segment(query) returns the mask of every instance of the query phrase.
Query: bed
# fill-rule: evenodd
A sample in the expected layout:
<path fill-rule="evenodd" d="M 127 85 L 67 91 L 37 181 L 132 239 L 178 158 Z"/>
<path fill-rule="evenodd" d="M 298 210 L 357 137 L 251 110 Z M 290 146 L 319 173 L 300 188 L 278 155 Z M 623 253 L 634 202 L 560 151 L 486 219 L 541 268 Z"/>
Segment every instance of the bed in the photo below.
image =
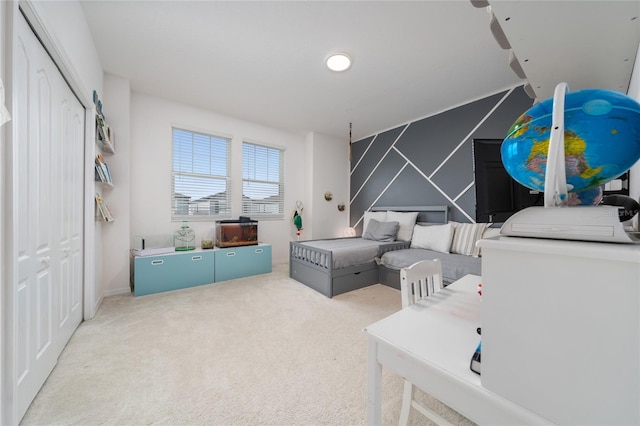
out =
<path fill-rule="evenodd" d="M 376 260 L 381 258 L 384 253 L 410 248 L 411 233 L 407 239 L 387 242 L 366 240 L 361 237 L 338 238 L 328 239 L 290 242 L 289 276 L 315 290 L 329 298 L 343 293 L 375 284 L 380 282 L 378 264 Z M 412 230 L 415 223 L 447 223 L 448 217 L 448 208 L 444 206 L 402 206 L 398 207 L 373 207 L 370 212 L 394 212 L 394 219 L 401 221 L 410 221 L 400 225 L 401 229 L 408 227 Z M 399 238 L 403 235 L 401 230 L 397 232 Z"/>
<path fill-rule="evenodd" d="M 421 226 L 416 225 L 410 248 L 383 254 L 377 261 L 379 265 L 379 277 L 380 283 L 400 290 L 400 270 L 422 260 L 440 259 L 442 265 L 443 281 L 446 285 L 459 279 L 468 274 L 481 275 L 482 263 L 480 249 L 476 241 L 485 238 L 492 238 L 499 235 L 501 224 L 449 222 L 453 229 L 448 242 L 445 233 L 447 226 L 431 226 L 426 239 Z"/>
<path fill-rule="evenodd" d="M 379 267 L 379 283 L 398 289 L 400 289 L 400 269 L 407 267 L 418 261 L 432 259 L 439 259 L 442 265 L 443 279 L 444 284 L 447 285 L 459 279 L 468 274 L 481 275 L 481 258 L 461 254 L 445 253 L 430 250 L 415 248 L 410 248 L 390 253 L 384 254 L 378 259 Z"/>

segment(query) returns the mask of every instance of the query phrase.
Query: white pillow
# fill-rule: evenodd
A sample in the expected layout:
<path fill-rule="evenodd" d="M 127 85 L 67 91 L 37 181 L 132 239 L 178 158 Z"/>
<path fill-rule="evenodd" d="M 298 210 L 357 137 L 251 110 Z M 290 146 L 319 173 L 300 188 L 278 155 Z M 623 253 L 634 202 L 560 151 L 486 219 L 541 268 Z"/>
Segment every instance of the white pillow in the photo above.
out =
<path fill-rule="evenodd" d="M 417 220 L 418 212 L 403 212 L 387 211 L 386 221 L 396 221 L 399 223 L 399 227 L 397 235 L 395 240 L 402 241 L 410 241 L 412 238 L 413 230 Z"/>
<path fill-rule="evenodd" d="M 387 220 L 387 213 L 386 211 L 374 212 L 369 211 L 365 211 L 364 213 L 363 228 L 362 236 L 366 232 L 368 224 L 370 219 L 374 219 L 378 221 L 379 222 L 386 222 Z"/>
<path fill-rule="evenodd" d="M 425 226 L 419 225 L 415 225 L 411 242 L 411 248 L 421 248 L 428 249 L 444 253 L 449 253 L 450 248 L 453 235 L 453 225 L 449 223 L 444 225 L 429 225 Z"/>
<path fill-rule="evenodd" d="M 478 223 L 474 224 L 470 223 L 449 222 L 454 226 L 454 233 L 451 246 L 451 253 L 466 255 L 471 255 L 478 258 L 479 252 L 479 247 L 476 246 L 476 242 L 481 239 L 484 232 L 487 227 L 488 223 Z"/>

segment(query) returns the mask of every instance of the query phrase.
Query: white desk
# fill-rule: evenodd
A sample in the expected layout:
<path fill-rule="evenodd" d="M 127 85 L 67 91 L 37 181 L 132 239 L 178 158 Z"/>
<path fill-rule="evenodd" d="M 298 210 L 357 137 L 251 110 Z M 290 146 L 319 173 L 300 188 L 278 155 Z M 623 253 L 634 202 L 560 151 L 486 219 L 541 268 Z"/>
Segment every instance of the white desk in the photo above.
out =
<path fill-rule="evenodd" d="M 469 367 L 471 357 L 481 339 L 476 330 L 480 323 L 480 298 L 477 292 L 477 284 L 481 281 L 479 276 L 467 275 L 434 295 L 365 328 L 368 341 L 367 425 L 381 425 L 381 374 L 383 365 L 401 375 L 426 392 L 478 424 L 549 424 L 550 422 L 490 391 L 481 386 L 480 376 L 472 372 Z"/>
<path fill-rule="evenodd" d="M 640 425 L 640 246 L 635 244 L 621 244 L 510 237 L 501 237 L 481 241 L 483 287 L 482 310 L 483 371 L 482 382 L 484 387 L 558 424 L 587 425 Z"/>

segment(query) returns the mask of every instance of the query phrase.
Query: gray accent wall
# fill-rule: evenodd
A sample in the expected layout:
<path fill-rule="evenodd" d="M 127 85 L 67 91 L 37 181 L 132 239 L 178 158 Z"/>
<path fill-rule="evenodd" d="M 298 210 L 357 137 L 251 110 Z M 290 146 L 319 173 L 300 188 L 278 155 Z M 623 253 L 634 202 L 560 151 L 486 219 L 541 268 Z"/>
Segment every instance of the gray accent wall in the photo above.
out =
<path fill-rule="evenodd" d="M 449 220 L 461 222 L 475 222 L 475 195 L 472 144 L 474 138 L 503 139 L 511 126 L 519 116 L 534 104 L 520 85 L 518 87 L 459 106 L 438 114 L 399 126 L 353 143 L 350 182 L 350 225 L 356 228 L 358 235 L 362 235 L 362 219 L 364 212 L 375 206 L 408 206 L 449 205 Z"/>

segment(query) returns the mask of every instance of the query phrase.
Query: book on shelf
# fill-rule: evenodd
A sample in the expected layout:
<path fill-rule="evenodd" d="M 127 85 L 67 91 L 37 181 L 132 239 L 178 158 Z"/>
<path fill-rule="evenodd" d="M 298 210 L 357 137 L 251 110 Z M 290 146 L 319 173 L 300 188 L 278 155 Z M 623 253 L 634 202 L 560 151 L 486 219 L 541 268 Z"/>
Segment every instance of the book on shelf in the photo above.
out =
<path fill-rule="evenodd" d="M 96 112 L 96 139 L 103 147 L 107 152 L 113 153 L 115 148 L 114 136 L 110 126 L 106 123 L 104 117 L 101 112 Z"/>
<path fill-rule="evenodd" d="M 111 184 L 112 182 L 111 176 L 110 174 L 110 170 L 102 155 L 103 154 L 97 154 L 95 160 L 95 164 L 96 172 L 98 173 L 99 179 L 103 182 Z"/>
<path fill-rule="evenodd" d="M 105 203 L 103 199 L 100 194 L 96 193 L 95 198 L 98 208 L 99 211 L 101 216 L 105 222 L 110 222 L 114 221 L 114 218 L 109 208 Z"/>

